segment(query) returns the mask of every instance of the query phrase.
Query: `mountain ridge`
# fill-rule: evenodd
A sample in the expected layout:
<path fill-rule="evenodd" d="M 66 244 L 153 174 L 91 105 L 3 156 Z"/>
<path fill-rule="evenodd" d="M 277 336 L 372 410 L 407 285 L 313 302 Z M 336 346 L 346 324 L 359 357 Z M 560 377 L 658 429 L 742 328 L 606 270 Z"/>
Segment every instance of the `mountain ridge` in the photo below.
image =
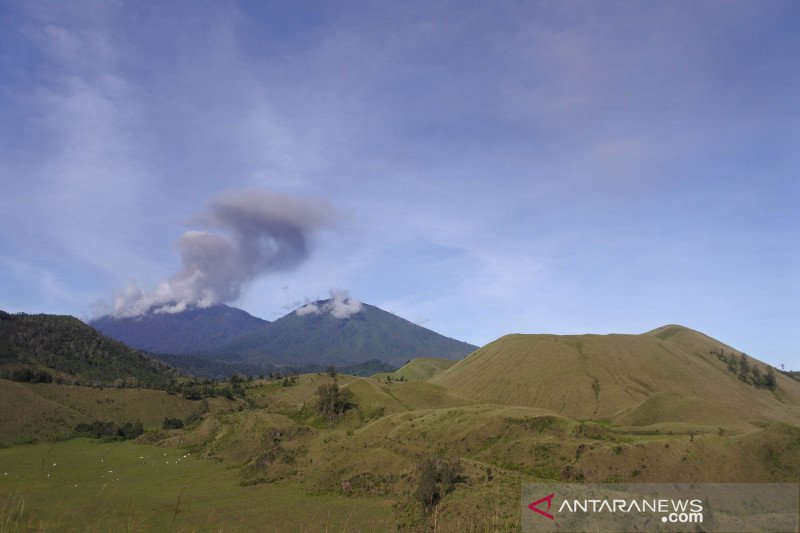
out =
<path fill-rule="evenodd" d="M 439 334 L 372 305 L 356 302 L 351 309 L 335 307 L 344 302 L 327 299 L 307 304 L 272 322 L 262 320 L 234 307 L 219 305 L 204 309 L 193 309 L 172 314 L 149 314 L 141 317 L 127 318 L 101 317 L 90 322 L 98 331 L 132 346 L 167 358 L 170 364 L 180 366 L 180 357 L 185 356 L 197 370 L 203 367 L 202 360 L 221 362 L 225 367 L 235 369 L 239 364 L 245 374 L 260 365 L 303 367 L 310 365 L 327 365 L 344 366 L 359 365 L 376 359 L 396 368 L 417 357 L 460 358 L 475 350 L 476 346 Z"/>
<path fill-rule="evenodd" d="M 474 345 L 444 336 L 370 304 L 361 304 L 361 309 L 346 318 L 340 318 L 324 310 L 332 300 L 318 300 L 312 304 L 323 311 L 302 314 L 295 310 L 280 318 L 234 340 L 228 344 L 202 353 L 204 357 L 232 358 L 243 361 L 265 361 L 293 365 L 320 363 L 339 365 L 349 365 L 377 359 L 398 367 L 417 357 L 436 357 L 448 359 L 459 359 L 478 348 Z"/>
<path fill-rule="evenodd" d="M 2 373 L 19 381 L 55 381 L 93 385 L 144 386 L 154 388 L 165 388 L 173 380 L 175 372 L 172 367 L 124 344 L 103 335 L 93 328 L 73 316 L 40 314 L 32 315 L 23 313 L 11 314 L 0 311 L 0 369 Z M 35 374 L 27 379 L 23 379 L 29 373 Z"/>
<path fill-rule="evenodd" d="M 188 354 L 222 345 L 235 338 L 269 323 L 240 309 L 222 304 L 219 304 L 205 308 L 191 308 L 178 313 L 150 313 L 136 317 L 117 317 L 107 315 L 91 320 L 88 324 L 102 333 L 135 348 L 158 354 Z"/>

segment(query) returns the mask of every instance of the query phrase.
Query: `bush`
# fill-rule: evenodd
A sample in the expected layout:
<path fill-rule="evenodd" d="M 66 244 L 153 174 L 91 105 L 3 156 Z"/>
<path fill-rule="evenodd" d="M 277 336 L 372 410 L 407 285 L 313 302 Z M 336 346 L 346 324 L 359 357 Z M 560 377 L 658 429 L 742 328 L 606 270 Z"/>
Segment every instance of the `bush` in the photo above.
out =
<path fill-rule="evenodd" d="M 28 368 L 22 368 L 20 369 L 16 369 L 12 372 L 11 377 L 13 381 L 20 382 L 30 382 L 33 378 L 33 372 Z"/>
<path fill-rule="evenodd" d="M 126 422 L 122 427 L 111 421 L 104 422 L 102 421 L 96 421 L 91 423 L 80 423 L 75 428 L 75 433 L 79 436 L 83 436 L 95 438 L 113 438 L 130 440 L 138 437 L 144 432 L 143 425 L 140 421 L 132 422 Z"/>
<path fill-rule="evenodd" d="M 162 426 L 163 426 L 163 429 L 180 429 L 184 427 L 184 421 L 178 418 L 164 418 Z"/>
<path fill-rule="evenodd" d="M 451 491 L 455 483 L 459 480 L 464 467 L 458 459 L 448 459 L 437 456 L 429 456 L 417 465 L 417 484 L 416 497 L 427 510 L 440 501 L 442 497 Z"/>
<path fill-rule="evenodd" d="M 130 440 L 134 439 L 143 434 L 144 430 L 143 425 L 140 421 L 133 423 L 129 422 L 124 425 L 121 430 L 121 435 L 123 439 Z"/>
<path fill-rule="evenodd" d="M 355 406 L 352 402 L 352 393 L 348 390 L 341 390 L 336 383 L 330 383 L 332 384 L 320 386 L 317 391 L 317 412 L 330 420 L 341 417 L 346 411 Z"/>
<path fill-rule="evenodd" d="M 776 386 L 776 379 L 774 371 L 772 367 L 768 367 L 767 373 L 764 379 L 764 384 L 768 389 L 773 390 Z"/>
<path fill-rule="evenodd" d="M 185 426 L 189 426 L 201 420 L 202 420 L 202 414 L 197 413 L 193 413 L 189 415 L 185 421 Z"/>

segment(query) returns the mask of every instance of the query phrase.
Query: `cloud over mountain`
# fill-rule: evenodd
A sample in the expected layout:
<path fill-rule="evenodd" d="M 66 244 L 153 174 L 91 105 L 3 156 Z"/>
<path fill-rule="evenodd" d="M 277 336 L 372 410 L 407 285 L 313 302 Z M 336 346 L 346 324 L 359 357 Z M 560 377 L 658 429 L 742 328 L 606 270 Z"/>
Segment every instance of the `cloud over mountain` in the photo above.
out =
<path fill-rule="evenodd" d="M 348 291 L 341 289 L 332 289 L 329 291 L 331 297 L 329 301 L 321 304 L 315 303 L 310 303 L 296 310 L 297 316 L 303 316 L 311 314 L 318 315 L 322 313 L 328 313 L 335 318 L 345 319 L 363 310 L 363 304 L 359 301 L 350 297 Z"/>

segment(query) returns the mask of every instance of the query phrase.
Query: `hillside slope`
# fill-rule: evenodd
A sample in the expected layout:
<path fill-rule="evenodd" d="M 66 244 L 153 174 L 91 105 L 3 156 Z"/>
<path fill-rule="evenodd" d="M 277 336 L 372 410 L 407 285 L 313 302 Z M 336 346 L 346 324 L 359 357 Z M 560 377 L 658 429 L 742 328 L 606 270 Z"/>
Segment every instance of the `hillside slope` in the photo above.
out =
<path fill-rule="evenodd" d="M 168 366 L 103 335 L 74 317 L 58 315 L 44 315 L 10 314 L 0 311 L 0 369 L 3 375 L 11 376 L 14 371 L 47 371 L 57 380 L 72 383 L 110 385 L 117 381 L 131 385 L 158 388 L 166 387 L 174 377 L 174 370 Z"/>
<path fill-rule="evenodd" d="M 253 316 L 242 310 L 225 305 L 221 304 L 205 308 L 195 308 L 172 314 L 164 313 L 157 314 L 151 313 L 143 316 L 119 318 L 111 316 L 105 316 L 91 321 L 90 325 L 104 334 L 135 348 L 154 353 L 171 354 L 183 354 L 205 350 L 224 344 L 235 338 L 252 331 L 268 323 L 264 320 Z"/>
<path fill-rule="evenodd" d="M 362 310 L 346 318 L 338 318 L 327 312 L 301 315 L 293 312 L 238 339 L 217 349 L 206 351 L 203 356 L 255 362 L 268 362 L 300 366 L 314 363 L 321 364 L 346 365 L 377 359 L 399 367 L 415 357 L 435 357 L 449 359 L 459 359 L 477 348 L 473 345 L 446 337 L 371 305 L 363 304 Z M 329 304 L 330 300 L 314 302 L 318 307 L 323 308 Z"/>
<path fill-rule="evenodd" d="M 752 384 L 752 373 L 747 382 L 740 380 L 715 353 L 720 351 L 738 362 L 742 354 L 705 335 L 680 326 L 666 326 L 641 335 L 509 335 L 492 342 L 430 381 L 477 402 L 545 408 L 572 418 L 608 418 L 627 423 L 643 425 L 669 421 L 683 421 L 697 424 L 727 422 L 749 425 L 800 420 L 800 383 L 775 372 L 776 384 L 774 390 Z M 768 365 L 749 358 L 749 367 L 758 367 L 762 377 L 768 372 Z"/>
<path fill-rule="evenodd" d="M 127 422 L 142 421 L 146 429 L 160 429 L 164 417 L 184 419 L 193 414 L 199 415 L 213 403 L 237 405 L 224 399 L 213 398 L 205 402 L 188 400 L 181 396 L 158 390 L 81 387 L 69 385 L 20 383 L 0 380 L 0 432 L 0 446 L 45 439 L 56 438 L 71 434 L 78 422 L 111 421 L 121 425 Z"/>
<path fill-rule="evenodd" d="M 374 378 L 384 380 L 390 377 L 392 380 L 419 381 L 426 381 L 452 367 L 457 361 L 445 359 L 424 357 L 420 357 L 412 360 L 400 368 L 394 371 L 377 373 L 373 375 Z"/>

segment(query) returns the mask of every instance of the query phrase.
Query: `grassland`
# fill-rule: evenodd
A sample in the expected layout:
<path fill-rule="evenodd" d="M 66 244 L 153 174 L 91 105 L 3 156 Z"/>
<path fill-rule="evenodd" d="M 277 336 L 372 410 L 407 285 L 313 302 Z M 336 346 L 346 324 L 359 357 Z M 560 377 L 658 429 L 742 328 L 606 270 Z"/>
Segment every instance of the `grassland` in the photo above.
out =
<path fill-rule="evenodd" d="M 726 425 L 755 428 L 765 423 L 796 422 L 800 417 L 800 383 L 778 374 L 776 390 L 766 390 L 738 380 L 711 350 L 723 350 L 739 357 L 741 353 L 701 333 L 678 326 L 668 326 L 642 335 L 591 335 L 569 336 L 543 335 L 509 335 L 490 343 L 430 381 L 476 402 L 542 407 L 575 419 L 598 418 L 615 420 L 625 424 L 682 422 L 713 426 Z M 762 363 L 752 362 L 765 372 L 768 368 Z"/>
<path fill-rule="evenodd" d="M 236 474 L 223 463 L 192 457 L 191 453 L 175 448 L 135 444 L 127 442 L 103 443 L 81 439 L 65 442 L 16 447 L 0 451 L 0 531 L 221 531 L 348 531 L 348 522 L 367 529 L 384 530 L 391 525 L 389 506 L 379 498 L 310 494 L 300 486 L 292 483 L 240 486 Z"/>
<path fill-rule="evenodd" d="M 435 358 L 415 358 L 397 370 L 392 372 L 383 372 L 374 374 L 373 378 L 384 381 L 388 378 L 394 381 L 402 380 L 407 381 L 426 381 L 443 372 L 458 362 L 454 360 Z"/>
<path fill-rule="evenodd" d="M 189 401 L 179 395 L 169 394 L 163 391 L 147 389 L 92 388 L 68 385 L 17 383 L 0 379 L 0 405 L 4 406 L 0 412 L 0 445 L 8 445 L 62 437 L 71 433 L 79 422 L 111 421 L 121 424 L 130 421 L 141 421 L 147 430 L 160 428 L 165 417 L 186 419 L 191 415 L 208 411 L 238 409 L 243 402 L 234 402 L 220 398 L 210 398 L 198 401 Z"/>
<path fill-rule="evenodd" d="M 797 482 L 800 478 L 800 384 L 782 375 L 773 390 L 740 381 L 710 350 L 725 346 L 697 332 L 673 326 L 638 336 L 511 336 L 497 341 L 426 381 L 391 382 L 379 379 L 337 376 L 336 383 L 351 394 L 353 407 L 335 421 L 321 417 L 314 409 L 317 388 L 334 380 L 326 374 L 302 374 L 293 386 L 261 379 L 245 384 L 246 400 L 210 406 L 199 421 L 182 430 L 149 430 L 136 442 L 103 443 L 82 439 L 0 449 L 0 517 L 3 531 L 48 529 L 217 531 L 223 530 L 310 531 L 513 531 L 519 527 L 519 488 L 521 482 L 548 480 L 580 482 Z M 416 496 L 418 464 L 431 453 L 460 461 L 464 469 L 452 489 L 426 511 Z M 58 405 L 81 391 L 27 385 L 21 389 Z M 87 416 L 99 416 L 104 405 L 91 396 L 69 404 Z"/>

